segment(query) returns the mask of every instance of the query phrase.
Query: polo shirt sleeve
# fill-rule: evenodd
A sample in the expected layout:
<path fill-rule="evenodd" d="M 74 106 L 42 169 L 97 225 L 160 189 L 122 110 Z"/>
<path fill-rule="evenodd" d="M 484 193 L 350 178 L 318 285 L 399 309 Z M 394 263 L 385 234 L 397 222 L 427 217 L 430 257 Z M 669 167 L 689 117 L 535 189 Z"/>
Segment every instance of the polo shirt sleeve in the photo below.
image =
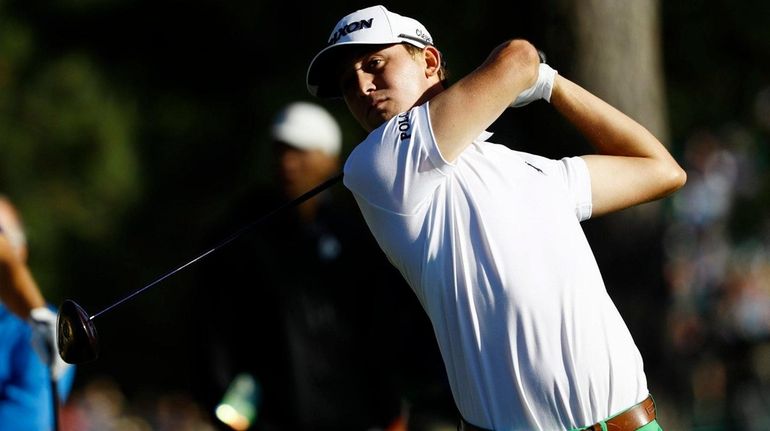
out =
<path fill-rule="evenodd" d="M 427 103 L 396 116 L 369 134 L 366 139 L 352 151 L 344 166 L 344 184 L 360 199 L 365 199 L 369 204 L 390 212 L 407 215 L 416 213 L 422 205 L 426 202 L 455 166 L 443 159 L 438 149 L 430 124 Z"/>
<path fill-rule="evenodd" d="M 524 159 L 536 165 L 550 176 L 558 179 L 566 189 L 568 198 L 573 206 L 576 218 L 580 221 L 588 220 L 592 214 L 592 199 L 590 175 L 587 165 L 582 157 L 566 157 L 558 160 L 550 159 L 535 155 L 526 153 L 519 153 Z"/>
<path fill-rule="evenodd" d="M 583 158 L 579 157 L 566 157 L 559 160 L 556 166 L 562 180 L 567 188 L 568 193 L 574 204 L 575 216 L 581 221 L 589 219 L 592 213 L 592 200 L 590 176 L 587 166 Z"/>

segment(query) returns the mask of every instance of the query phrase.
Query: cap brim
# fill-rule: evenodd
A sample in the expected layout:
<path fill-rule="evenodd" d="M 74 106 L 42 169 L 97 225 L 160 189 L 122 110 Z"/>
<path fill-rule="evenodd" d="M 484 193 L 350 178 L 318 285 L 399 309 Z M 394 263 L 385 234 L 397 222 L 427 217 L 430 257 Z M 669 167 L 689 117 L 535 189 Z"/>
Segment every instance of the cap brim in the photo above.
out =
<path fill-rule="evenodd" d="M 339 49 L 346 45 L 331 45 L 319 52 L 312 60 L 307 72 L 306 83 L 308 91 L 315 96 L 323 98 L 328 98 L 339 97 L 340 92 L 338 86 L 333 77 L 334 63 L 342 57 L 343 50 Z"/>
<path fill-rule="evenodd" d="M 370 49 L 375 46 L 384 46 L 404 43 L 423 48 L 428 45 L 418 40 L 396 39 L 397 40 L 379 41 L 355 41 L 343 42 L 332 45 L 325 48 L 318 53 L 312 61 L 308 69 L 306 80 L 307 89 L 312 95 L 323 98 L 333 98 L 342 97 L 335 69 L 335 65 L 339 65 L 344 56 L 349 54 L 353 49 L 357 47 L 361 50 Z"/>

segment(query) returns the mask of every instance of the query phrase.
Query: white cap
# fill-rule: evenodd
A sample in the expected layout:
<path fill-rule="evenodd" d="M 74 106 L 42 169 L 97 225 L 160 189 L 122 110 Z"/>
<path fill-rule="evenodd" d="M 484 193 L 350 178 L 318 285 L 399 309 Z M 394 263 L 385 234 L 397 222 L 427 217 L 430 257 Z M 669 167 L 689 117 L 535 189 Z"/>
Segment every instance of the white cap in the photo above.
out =
<path fill-rule="evenodd" d="M 384 6 L 378 5 L 353 12 L 341 19 L 334 28 L 329 38 L 327 46 L 319 52 L 311 62 L 307 74 L 307 88 L 312 95 L 322 97 L 339 97 L 339 90 L 329 73 L 330 60 L 333 60 L 333 53 L 339 52 L 339 47 L 351 45 L 369 45 L 406 43 L 422 48 L 433 44 L 432 37 L 424 26 L 416 20 L 388 11 Z"/>
<path fill-rule="evenodd" d="M 322 107 L 311 103 L 299 101 L 289 104 L 275 116 L 272 128 L 272 135 L 273 139 L 302 150 L 321 150 L 327 154 L 337 156 L 340 152 L 342 140 L 340 127 L 334 117 Z"/>

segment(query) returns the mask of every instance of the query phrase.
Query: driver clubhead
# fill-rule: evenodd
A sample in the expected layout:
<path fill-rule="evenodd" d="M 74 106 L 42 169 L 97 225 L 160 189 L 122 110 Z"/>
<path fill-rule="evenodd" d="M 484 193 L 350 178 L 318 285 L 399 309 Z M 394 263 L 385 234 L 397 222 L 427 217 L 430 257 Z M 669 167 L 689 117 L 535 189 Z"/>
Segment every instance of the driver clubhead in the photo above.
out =
<path fill-rule="evenodd" d="M 93 361 L 97 359 L 99 352 L 99 344 L 98 335 L 93 322 L 83 308 L 71 300 L 65 300 L 59 309 L 57 321 L 57 343 L 60 356 L 66 362 L 70 364 L 79 364 Z"/>

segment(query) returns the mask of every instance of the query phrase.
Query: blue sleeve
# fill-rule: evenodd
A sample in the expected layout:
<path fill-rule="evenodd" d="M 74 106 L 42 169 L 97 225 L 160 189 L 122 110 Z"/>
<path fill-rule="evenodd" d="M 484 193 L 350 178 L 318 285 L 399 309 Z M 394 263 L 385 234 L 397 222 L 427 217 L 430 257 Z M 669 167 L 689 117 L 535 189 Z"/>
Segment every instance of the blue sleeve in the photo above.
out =
<path fill-rule="evenodd" d="M 23 321 L 10 313 L 0 303 L 0 430 L 53 430 L 53 401 L 49 369 L 40 361 L 31 344 L 31 328 Z M 65 374 L 58 382 L 58 390 L 62 403 L 70 393 L 74 380 L 76 370 L 74 366 L 69 368 Z"/>

